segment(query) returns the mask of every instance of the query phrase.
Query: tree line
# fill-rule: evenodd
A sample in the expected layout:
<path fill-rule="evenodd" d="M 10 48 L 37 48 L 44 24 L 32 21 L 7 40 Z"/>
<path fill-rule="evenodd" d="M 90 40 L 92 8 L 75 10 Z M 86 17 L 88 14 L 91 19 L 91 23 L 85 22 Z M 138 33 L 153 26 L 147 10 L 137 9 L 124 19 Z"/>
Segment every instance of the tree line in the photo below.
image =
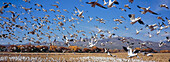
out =
<path fill-rule="evenodd" d="M 67 47 L 57 46 L 52 45 L 50 46 L 40 45 L 34 46 L 36 45 L 11 45 L 7 47 L 2 45 L 0 45 L 0 52 L 53 52 L 68 53 L 76 52 L 79 53 L 105 53 L 106 48 L 105 50 L 105 48 L 100 48 L 96 46 L 94 46 L 90 48 L 84 48 L 76 46 L 71 46 Z M 158 51 L 154 50 L 151 48 L 146 48 L 142 49 L 137 47 L 137 48 L 134 49 L 139 50 L 142 52 L 159 53 L 157 52 L 164 53 L 170 53 L 170 50 L 162 50 Z M 106 49 L 111 53 L 125 52 L 123 49 Z"/>

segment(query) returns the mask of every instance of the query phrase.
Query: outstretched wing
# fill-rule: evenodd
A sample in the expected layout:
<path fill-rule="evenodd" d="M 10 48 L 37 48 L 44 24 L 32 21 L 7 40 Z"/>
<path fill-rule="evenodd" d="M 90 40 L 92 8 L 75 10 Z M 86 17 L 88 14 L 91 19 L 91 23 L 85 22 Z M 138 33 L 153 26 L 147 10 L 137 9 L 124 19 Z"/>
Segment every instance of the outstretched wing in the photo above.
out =
<path fill-rule="evenodd" d="M 145 10 L 146 8 L 141 7 L 137 5 L 138 8 Z"/>
<path fill-rule="evenodd" d="M 144 23 L 140 18 L 138 21 L 139 23 L 144 25 Z"/>
<path fill-rule="evenodd" d="M 128 51 L 127 47 L 124 47 L 123 45 L 123 49 L 127 52 Z"/>
<path fill-rule="evenodd" d="M 98 3 L 96 5 L 105 9 L 107 9 L 107 8 Z"/>
<path fill-rule="evenodd" d="M 153 14 L 158 15 L 158 14 L 150 10 L 147 11 Z"/>
<path fill-rule="evenodd" d="M 168 35 L 166 38 L 167 39 L 169 39 Z"/>
<path fill-rule="evenodd" d="M 94 4 L 96 2 L 86 2 L 86 4 Z"/>
<path fill-rule="evenodd" d="M 141 51 L 139 50 L 134 50 L 133 53 L 139 53 Z"/>

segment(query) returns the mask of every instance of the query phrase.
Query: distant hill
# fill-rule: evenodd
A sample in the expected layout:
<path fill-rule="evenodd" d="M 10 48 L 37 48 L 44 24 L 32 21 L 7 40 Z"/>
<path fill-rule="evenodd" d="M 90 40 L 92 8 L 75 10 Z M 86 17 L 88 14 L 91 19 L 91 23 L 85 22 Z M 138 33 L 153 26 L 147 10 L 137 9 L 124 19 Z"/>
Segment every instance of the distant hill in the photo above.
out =
<path fill-rule="evenodd" d="M 97 47 L 102 48 L 117 49 L 122 49 L 122 46 L 128 46 L 126 44 L 128 43 L 124 42 L 126 43 L 122 43 L 122 40 L 121 42 L 119 37 L 114 37 L 114 38 L 99 40 L 99 41 L 96 45 Z M 131 37 L 127 37 L 125 38 L 131 42 L 129 43 L 134 43 L 134 47 L 140 47 L 140 46 L 139 42 L 140 43 L 146 42 L 147 44 L 146 45 L 151 48 L 153 48 L 153 49 L 158 51 L 163 50 L 170 50 L 170 44 L 168 44 L 165 46 L 160 47 L 158 46 L 159 42 L 147 41 L 143 41 L 139 39 L 135 39 Z M 84 48 L 88 48 L 88 42 L 77 41 L 76 43 L 72 42 L 69 43 L 73 46 L 78 46 Z M 58 46 L 62 46 L 67 47 L 64 43 L 63 41 L 60 41 L 53 43 Z M 105 45 L 106 46 L 101 46 L 101 43 L 104 43 Z M 41 45 L 45 45 L 50 44 L 48 43 L 46 44 L 41 44 Z M 30 43 L 27 43 L 23 45 L 27 45 Z M 40 44 L 33 44 L 35 45 L 39 45 Z M 151 45 L 147 43 L 149 43 L 153 44 Z M 6 45 L 4 46 L 8 46 L 10 45 Z M 87 38 L 86 40 L 88 40 Z"/>
<path fill-rule="evenodd" d="M 114 38 L 108 39 L 99 40 L 99 41 L 96 46 L 102 48 L 116 49 L 122 49 L 122 46 L 128 46 L 126 44 L 128 43 L 124 42 L 126 43 L 122 43 L 122 41 L 120 41 L 118 37 Z M 127 38 L 130 42 L 131 44 L 133 42 L 134 43 L 134 47 L 140 47 L 140 44 L 138 43 L 142 43 L 146 42 L 147 44 L 146 45 L 151 48 L 153 48 L 153 49 L 158 51 L 163 50 L 170 50 L 169 46 L 170 48 L 170 44 L 168 44 L 165 46 L 160 47 L 158 46 L 159 42 L 147 41 L 143 41 L 139 39 L 135 39 L 131 37 L 126 37 L 126 40 Z M 83 45 L 88 45 L 88 42 L 77 42 L 75 43 L 71 42 L 71 46 L 72 45 L 80 46 L 84 48 L 85 46 Z M 106 46 L 101 46 L 101 43 L 104 43 L 105 45 Z M 149 44 L 150 42 L 151 44 L 152 45 Z M 112 45 L 111 43 L 112 41 Z M 57 45 L 59 45 L 58 43 Z"/>

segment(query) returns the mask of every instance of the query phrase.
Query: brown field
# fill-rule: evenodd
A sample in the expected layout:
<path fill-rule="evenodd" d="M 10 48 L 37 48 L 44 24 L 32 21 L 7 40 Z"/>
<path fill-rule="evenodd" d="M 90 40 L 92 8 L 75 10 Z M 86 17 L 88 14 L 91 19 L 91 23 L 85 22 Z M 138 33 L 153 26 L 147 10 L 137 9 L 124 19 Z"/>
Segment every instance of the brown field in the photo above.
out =
<path fill-rule="evenodd" d="M 116 57 L 108 56 L 107 53 L 19 53 L 7 52 L 9 53 L 5 52 L 1 52 L 0 55 L 0 62 L 6 61 L 10 62 L 12 61 L 19 62 L 23 61 L 21 62 L 25 61 L 28 62 L 32 61 L 35 62 L 33 61 L 37 62 L 35 61 L 50 62 L 54 62 L 52 61 L 56 62 L 56 61 L 60 62 L 64 61 L 65 62 L 82 62 L 93 61 L 91 62 L 95 61 L 99 62 L 104 61 L 108 61 L 113 62 L 113 60 L 119 62 L 124 62 L 128 61 L 132 62 L 145 61 L 147 62 L 148 61 L 165 62 L 169 62 L 170 57 L 170 53 L 152 53 L 153 55 L 153 57 L 150 57 L 144 56 L 141 54 L 140 53 L 138 54 L 139 58 L 135 57 L 131 58 L 126 57 L 128 56 L 127 53 L 112 53 L 113 56 L 115 55 Z M 19 58 L 21 59 L 16 59 L 16 57 Z M 23 59 L 20 58 L 22 57 Z M 37 58 L 39 59 L 34 59 Z M 28 58 L 25 58 L 26 57 Z M 30 59 L 31 58 L 33 59 Z"/>

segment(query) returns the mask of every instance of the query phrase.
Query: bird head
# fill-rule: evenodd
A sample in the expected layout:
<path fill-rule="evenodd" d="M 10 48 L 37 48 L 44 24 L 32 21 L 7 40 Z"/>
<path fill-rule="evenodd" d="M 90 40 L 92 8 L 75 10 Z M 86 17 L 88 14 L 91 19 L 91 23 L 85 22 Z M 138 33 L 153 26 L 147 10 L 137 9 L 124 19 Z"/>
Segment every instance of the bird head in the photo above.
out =
<path fill-rule="evenodd" d="M 150 5 L 148 8 L 145 9 L 149 10 L 150 9 Z"/>

